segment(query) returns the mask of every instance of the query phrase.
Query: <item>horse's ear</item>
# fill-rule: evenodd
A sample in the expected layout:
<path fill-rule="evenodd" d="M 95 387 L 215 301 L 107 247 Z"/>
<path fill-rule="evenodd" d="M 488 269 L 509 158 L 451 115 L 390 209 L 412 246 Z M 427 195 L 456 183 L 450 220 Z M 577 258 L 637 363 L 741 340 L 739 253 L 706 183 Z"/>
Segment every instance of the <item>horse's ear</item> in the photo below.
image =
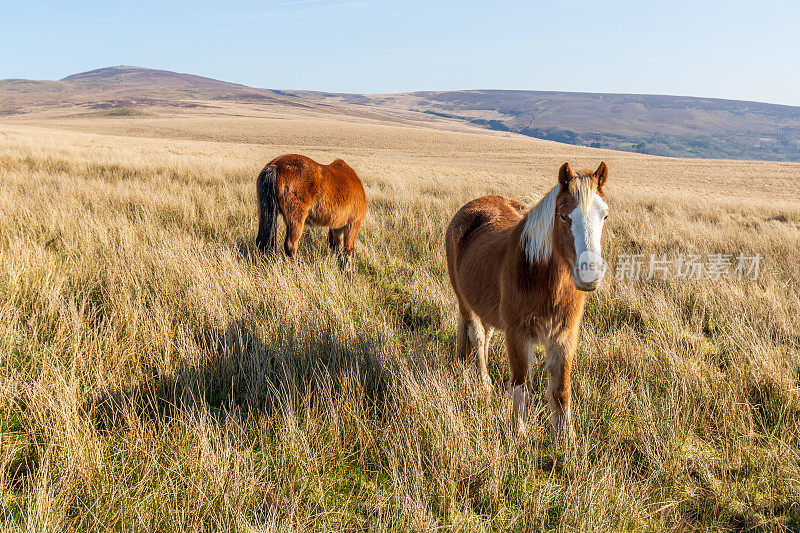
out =
<path fill-rule="evenodd" d="M 598 188 L 602 188 L 606 181 L 608 176 L 608 167 L 604 161 L 600 163 L 598 168 L 594 174 L 598 180 Z"/>
<path fill-rule="evenodd" d="M 570 182 L 574 179 L 575 176 L 568 162 L 566 162 L 560 167 L 559 174 L 559 183 L 562 189 L 566 190 L 569 186 Z"/>

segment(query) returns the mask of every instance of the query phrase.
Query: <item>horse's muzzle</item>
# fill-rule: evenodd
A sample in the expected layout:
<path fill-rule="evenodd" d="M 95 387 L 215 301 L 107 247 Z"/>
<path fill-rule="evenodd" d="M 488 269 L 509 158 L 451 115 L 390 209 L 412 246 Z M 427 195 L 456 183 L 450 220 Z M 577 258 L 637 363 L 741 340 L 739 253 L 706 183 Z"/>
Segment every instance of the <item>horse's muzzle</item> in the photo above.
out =
<path fill-rule="evenodd" d="M 599 286 L 602 278 L 594 282 L 587 283 L 579 280 L 573 279 L 576 289 L 586 292 L 590 292 L 595 290 Z"/>
<path fill-rule="evenodd" d="M 577 268 L 573 270 L 573 281 L 576 289 L 587 292 L 593 291 L 598 287 L 605 277 L 605 270 L 582 270 Z"/>
<path fill-rule="evenodd" d="M 578 258 L 573 268 L 572 273 L 573 281 L 577 289 L 586 292 L 595 290 L 603 279 L 607 270 L 607 266 L 601 255 L 598 253 L 587 251 L 583 251 Z"/>

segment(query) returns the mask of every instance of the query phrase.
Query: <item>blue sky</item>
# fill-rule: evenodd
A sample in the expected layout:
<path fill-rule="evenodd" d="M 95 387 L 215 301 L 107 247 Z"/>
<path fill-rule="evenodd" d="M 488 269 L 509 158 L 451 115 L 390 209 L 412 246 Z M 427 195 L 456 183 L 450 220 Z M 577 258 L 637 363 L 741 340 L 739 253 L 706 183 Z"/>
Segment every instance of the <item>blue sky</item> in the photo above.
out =
<path fill-rule="evenodd" d="M 6 0 L 0 18 L 0 78 L 54 79 L 99 67 L 124 64 L 186 72 L 266 88 L 376 93 L 421 90 L 488 88 L 670 94 L 731 98 L 800 105 L 800 1 L 724 1 L 682 0 L 513 2 L 362 0 L 281 0 L 262 2 L 157 1 L 125 2 L 15 2 Z"/>

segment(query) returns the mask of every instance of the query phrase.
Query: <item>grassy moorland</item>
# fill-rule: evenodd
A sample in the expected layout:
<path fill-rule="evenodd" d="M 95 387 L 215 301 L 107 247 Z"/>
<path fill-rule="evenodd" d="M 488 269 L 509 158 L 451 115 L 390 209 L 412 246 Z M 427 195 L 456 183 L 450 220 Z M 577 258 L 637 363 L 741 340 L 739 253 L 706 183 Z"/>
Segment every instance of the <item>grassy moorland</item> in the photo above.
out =
<path fill-rule="evenodd" d="M 508 136 L 458 133 L 301 117 L 269 120 L 131 117 L 83 118 L 39 128 L 28 123 L 0 124 L 0 517 L 6 530 L 278 531 L 573 530 L 798 530 L 800 523 L 800 198 L 795 184 L 800 165 L 666 159 L 585 149 Z M 612 266 L 622 254 L 741 253 L 763 255 L 759 280 L 617 280 L 612 276 L 589 298 L 573 373 L 575 448 L 555 449 L 547 429 L 542 364 L 532 368 L 534 390 L 529 437 L 521 442 L 511 432 L 502 335 L 493 339 L 490 372 L 496 386 L 490 396 L 481 395 L 471 368 L 454 359 L 455 305 L 446 277 L 442 235 L 451 215 L 466 199 L 492 192 L 533 201 L 553 184 L 559 163 L 596 167 L 602 157 L 611 169 L 607 193 L 613 214 L 607 226 L 605 254 Z M 357 243 L 354 275 L 344 277 L 326 252 L 324 231 L 311 229 L 302 239 L 299 264 L 265 261 L 255 253 L 255 173 L 271 156 L 297 150 L 325 162 L 342 156 L 361 174 L 372 208 Z"/>

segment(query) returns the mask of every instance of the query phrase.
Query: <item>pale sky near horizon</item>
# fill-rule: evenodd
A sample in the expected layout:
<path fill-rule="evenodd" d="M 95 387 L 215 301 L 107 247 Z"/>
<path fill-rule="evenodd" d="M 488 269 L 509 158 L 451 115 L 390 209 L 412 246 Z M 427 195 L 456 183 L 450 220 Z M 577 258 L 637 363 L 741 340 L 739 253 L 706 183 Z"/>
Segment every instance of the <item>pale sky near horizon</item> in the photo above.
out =
<path fill-rule="evenodd" d="M 800 1 L 741 1 L 663 0 L 621 1 L 559 0 L 548 2 L 495 1 L 297 0 L 211 2 L 206 0 L 145 2 L 3 2 L 0 19 L 0 78 L 55 79 L 100 67 L 124 64 L 196 74 L 257 87 L 367 93 L 486 88 L 665 94 L 740 99 L 800 106 Z"/>

